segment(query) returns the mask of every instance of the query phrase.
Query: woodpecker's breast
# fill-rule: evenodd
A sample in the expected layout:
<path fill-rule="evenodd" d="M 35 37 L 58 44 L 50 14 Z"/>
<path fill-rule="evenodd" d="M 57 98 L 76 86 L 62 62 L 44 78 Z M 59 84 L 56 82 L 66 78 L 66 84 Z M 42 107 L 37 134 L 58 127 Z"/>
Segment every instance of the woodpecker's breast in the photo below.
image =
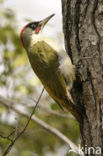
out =
<path fill-rule="evenodd" d="M 36 58 L 36 60 L 39 60 L 39 57 L 43 64 L 51 67 L 54 68 L 55 68 L 54 65 L 55 63 L 54 62 L 56 61 L 58 65 L 58 70 L 60 70 L 63 75 L 66 79 L 69 79 L 69 77 L 72 77 L 73 81 L 75 79 L 75 75 L 74 66 L 71 61 L 69 57 L 65 51 L 64 51 L 60 45 L 51 39 L 46 37 L 39 35 L 41 34 L 37 35 L 32 35 L 31 42 L 30 46 L 32 50 L 29 50 L 33 52 Z"/>

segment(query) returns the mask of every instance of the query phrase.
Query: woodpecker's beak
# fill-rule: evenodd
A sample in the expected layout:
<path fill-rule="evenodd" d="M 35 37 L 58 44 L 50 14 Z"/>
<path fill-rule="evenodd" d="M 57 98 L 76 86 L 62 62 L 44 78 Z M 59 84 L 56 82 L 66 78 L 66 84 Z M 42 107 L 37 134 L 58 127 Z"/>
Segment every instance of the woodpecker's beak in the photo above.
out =
<path fill-rule="evenodd" d="M 55 14 L 53 14 L 49 16 L 41 21 L 40 21 L 39 25 L 40 23 L 42 30 L 46 24 Z"/>

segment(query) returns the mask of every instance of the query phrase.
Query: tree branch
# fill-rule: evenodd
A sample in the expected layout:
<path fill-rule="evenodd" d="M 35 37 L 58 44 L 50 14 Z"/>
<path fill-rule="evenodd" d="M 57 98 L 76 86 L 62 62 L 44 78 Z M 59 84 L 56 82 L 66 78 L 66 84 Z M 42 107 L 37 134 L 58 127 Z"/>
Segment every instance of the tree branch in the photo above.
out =
<path fill-rule="evenodd" d="M 0 134 L 0 137 L 4 139 L 6 139 L 12 142 L 13 140 L 9 137 L 12 136 L 14 134 L 15 130 L 13 130 L 8 136 L 4 136 Z"/>
<path fill-rule="evenodd" d="M 21 132 L 17 135 L 16 136 L 13 140 L 10 140 L 9 136 L 8 138 L 11 142 L 5 151 L 3 155 L 3 156 L 7 155 L 10 151 L 12 147 L 18 138 L 24 133 L 26 129 L 29 124 L 30 121 L 32 117 L 39 102 L 42 96 L 44 89 L 45 88 L 43 88 L 41 93 L 35 105 L 31 114 L 29 114 L 31 115 L 27 117 L 29 118 L 25 126 Z"/>
<path fill-rule="evenodd" d="M 41 109 L 42 110 L 52 115 L 58 116 L 59 117 L 71 119 L 76 120 L 74 117 L 74 116 L 66 114 L 67 113 L 63 113 L 56 111 L 54 111 L 48 108 L 43 107 L 41 106 L 42 107 L 39 106 Z"/>
<path fill-rule="evenodd" d="M 31 118 L 32 121 L 36 123 L 40 126 L 46 130 L 50 133 L 54 134 L 56 136 L 69 146 L 70 146 L 71 149 L 82 156 L 85 154 L 81 153 L 80 154 L 79 148 L 69 139 L 58 130 L 52 127 L 43 121 L 38 118 L 37 118 L 34 114 Z M 17 113 L 28 118 L 29 118 L 30 115 L 27 113 L 22 112 L 22 111 L 15 107 L 13 107 L 15 106 L 11 104 L 10 100 L 7 99 L 1 96 L 0 97 L 0 103 L 2 104 L 6 107 L 8 107 Z"/>

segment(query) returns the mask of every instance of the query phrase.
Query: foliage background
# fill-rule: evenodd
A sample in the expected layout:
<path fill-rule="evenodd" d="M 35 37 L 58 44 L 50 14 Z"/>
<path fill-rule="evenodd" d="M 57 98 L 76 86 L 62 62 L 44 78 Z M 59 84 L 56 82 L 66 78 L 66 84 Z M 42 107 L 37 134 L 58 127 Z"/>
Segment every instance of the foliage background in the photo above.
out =
<path fill-rule="evenodd" d="M 10 8 L 3 8 L 4 1 L 0 1 L 0 16 L 0 74 L 0 95 L 9 99 L 16 101 L 16 107 L 18 107 L 24 111 L 31 112 L 36 101 L 40 94 L 42 86 L 40 82 L 35 75 L 32 70 L 30 66 L 25 52 L 20 42 L 19 35 L 19 31 L 17 17 L 16 13 Z M 53 156 L 51 155 L 58 156 L 64 156 L 68 155 L 70 156 L 74 154 L 68 154 L 69 147 L 65 144 L 59 139 L 43 129 L 35 123 L 30 122 L 30 123 L 25 133 L 16 142 L 8 156 Z M 39 106 L 36 110 L 35 115 L 39 118 L 47 123 L 53 127 L 57 128 L 59 130 L 75 143 L 78 144 L 79 142 L 79 128 L 77 123 L 73 117 L 72 119 L 70 114 L 66 112 L 62 112 L 58 106 L 49 96 L 45 91 L 39 105 Z M 15 128 L 17 133 L 26 125 L 27 119 L 14 112 L 0 104 L 0 135 L 6 136 L 10 134 Z M 0 154 L 1 156 L 10 142 L 6 139 L 0 137 Z M 57 39 L 62 45 L 62 35 L 59 31 L 54 38 L 59 38 Z M 66 117 L 57 116 L 52 112 L 58 112 L 61 114 L 66 114 Z M 15 133 L 14 135 L 11 137 L 14 137 Z M 51 25 L 48 26 L 51 27 Z"/>

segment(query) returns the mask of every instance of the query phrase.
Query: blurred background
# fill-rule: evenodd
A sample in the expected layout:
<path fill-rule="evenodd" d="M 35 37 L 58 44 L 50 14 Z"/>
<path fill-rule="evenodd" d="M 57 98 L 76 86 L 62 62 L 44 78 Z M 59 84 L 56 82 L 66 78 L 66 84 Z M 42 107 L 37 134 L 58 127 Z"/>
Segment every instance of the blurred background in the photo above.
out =
<path fill-rule="evenodd" d="M 56 14 L 50 21 L 45 28 L 43 32 L 45 36 L 51 37 L 64 47 L 63 35 L 62 28 L 62 21 L 61 0 L 47 0 L 43 1 L 39 0 L 28 0 L 30 1 L 24 0 L 0 0 L 0 95 L 8 99 L 15 101 L 15 107 L 25 112 L 30 113 L 32 110 L 36 100 L 39 96 L 42 89 L 43 88 L 41 83 L 35 75 L 32 70 L 28 61 L 25 50 L 22 47 L 19 37 L 20 31 L 24 25 L 28 23 L 28 21 L 37 21 L 42 19 L 54 13 Z M 7 156 L 70 156 L 77 155 L 74 153 L 69 153 L 68 155 L 69 148 L 66 144 L 57 137 L 43 129 L 42 127 L 31 121 L 24 134 L 18 139 L 10 152 Z M 49 96 L 45 91 L 41 99 L 38 107 L 36 110 L 35 115 L 40 119 L 44 121 L 53 127 L 57 129 L 78 145 L 80 138 L 79 128 L 77 123 L 73 117 L 67 112 L 61 110 L 58 106 Z M 17 134 L 23 129 L 28 119 L 24 117 L 13 111 L 8 107 L 6 107 L 0 102 L 0 135 L 4 136 L 8 136 L 15 128 Z M 2 137 L 0 137 L 0 154 L 1 156 L 11 141 Z M 13 138 L 15 134 L 10 137 Z"/>

